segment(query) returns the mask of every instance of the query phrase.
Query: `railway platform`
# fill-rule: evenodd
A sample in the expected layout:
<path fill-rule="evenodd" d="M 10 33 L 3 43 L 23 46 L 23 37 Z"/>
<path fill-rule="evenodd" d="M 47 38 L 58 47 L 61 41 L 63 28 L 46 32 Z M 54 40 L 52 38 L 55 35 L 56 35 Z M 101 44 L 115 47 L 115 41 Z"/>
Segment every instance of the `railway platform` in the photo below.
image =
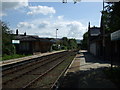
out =
<path fill-rule="evenodd" d="M 52 54 L 62 52 L 66 51 L 64 50 L 59 50 L 61 51 L 56 51 L 44 53 L 41 53 L 33 55 L 20 58 L 13 59 L 2 61 L 0 61 L 0 67 L 3 66 L 16 63 L 29 60 L 31 59 L 40 57 Z"/>
<path fill-rule="evenodd" d="M 90 54 L 86 51 L 85 50 L 81 50 L 80 53 L 81 54 L 77 54 L 67 71 L 66 71 L 64 75 L 64 79 L 62 81 L 60 88 L 116 88 L 115 84 L 111 82 L 108 78 L 104 73 L 104 71 L 103 73 L 104 68 L 110 67 L 110 62 L 108 61 L 100 60 L 96 58 Z"/>

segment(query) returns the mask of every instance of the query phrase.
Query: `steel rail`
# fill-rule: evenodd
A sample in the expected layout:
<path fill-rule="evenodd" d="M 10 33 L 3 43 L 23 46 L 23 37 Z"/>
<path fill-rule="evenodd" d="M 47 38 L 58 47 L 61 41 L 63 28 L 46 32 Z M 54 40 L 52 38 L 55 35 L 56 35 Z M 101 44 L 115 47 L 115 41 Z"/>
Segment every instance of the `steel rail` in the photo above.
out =
<path fill-rule="evenodd" d="M 24 89 L 29 87 L 34 83 L 37 81 L 39 81 L 37 80 L 41 78 L 51 71 L 60 64 L 66 59 L 63 59 L 63 60 L 59 62 L 54 66 L 42 74 L 40 75 L 36 78 L 23 87 Z"/>
<path fill-rule="evenodd" d="M 42 56 L 28 59 L 29 60 L 26 60 L 19 62 L 7 65 L 1 66 L 2 70 L 3 71 L 7 70 L 21 66 L 23 66 L 23 65 L 31 63 L 35 61 L 39 61 L 34 59 L 39 59 L 37 58 L 41 59 L 46 58 L 47 56 L 47 58 L 52 56 L 55 55 L 67 52 L 68 51 L 64 51 L 64 52 L 53 53 L 49 55 Z M 18 61 L 18 60 L 17 59 L 17 61 Z"/>
<path fill-rule="evenodd" d="M 15 80 L 23 76 L 24 75 L 25 75 L 41 67 L 42 66 L 43 66 L 51 62 L 51 61 L 55 61 L 57 59 L 61 57 L 61 56 L 57 57 L 56 57 L 49 61 L 35 68 L 33 68 L 33 69 L 26 72 L 20 75 L 8 80 L 2 83 L 4 84 L 4 85 L 11 81 Z M 62 57 L 63 57 L 63 56 L 62 55 Z"/>
<path fill-rule="evenodd" d="M 24 67 L 20 66 L 23 68 L 19 68 L 17 69 L 4 74 L 2 74 L 2 78 L 3 77 L 7 75 L 12 73 L 17 72 L 20 70 L 22 70 L 26 68 L 34 65 L 37 64 L 41 63 L 45 61 L 49 60 L 49 57 L 47 59 L 40 60 L 38 61 L 37 59 L 37 62 L 28 63 L 28 65 Z M 57 56 L 52 56 L 54 57 L 50 57 L 51 58 L 55 57 Z M 63 54 L 62 52 L 61 54 Z M 3 72 L 2 71 L 2 73 L 3 73 Z"/>
<path fill-rule="evenodd" d="M 56 85 L 61 76 L 62 76 L 69 67 L 72 61 L 71 61 L 62 72 L 58 77 L 55 82 L 54 82 L 50 88 L 53 89 L 55 86 L 56 88 Z M 72 54 L 71 53 L 71 55 L 72 55 Z"/>
<path fill-rule="evenodd" d="M 45 84 L 39 87 L 50 86 L 50 88 L 54 90 L 54 87 L 58 86 L 56 85 L 61 76 L 64 74 L 69 67 L 72 61 L 65 67 L 65 68 L 55 81 L 48 84 Z M 74 55 L 72 54 L 74 53 L 70 54 L 70 55 Z"/>

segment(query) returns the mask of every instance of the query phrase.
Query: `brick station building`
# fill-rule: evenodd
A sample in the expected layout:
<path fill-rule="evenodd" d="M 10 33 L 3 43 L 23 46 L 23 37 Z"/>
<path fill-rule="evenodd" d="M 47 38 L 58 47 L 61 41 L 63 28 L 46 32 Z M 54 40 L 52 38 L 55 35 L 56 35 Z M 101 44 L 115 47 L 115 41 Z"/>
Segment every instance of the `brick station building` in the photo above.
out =
<path fill-rule="evenodd" d="M 35 35 L 26 35 L 26 33 L 22 34 L 18 34 L 18 30 L 16 30 L 16 34 L 13 36 L 15 36 L 15 40 L 19 40 L 19 43 L 18 44 L 14 44 L 16 49 L 16 53 L 21 54 L 29 54 L 42 53 L 50 51 L 52 47 L 53 42 L 46 38 L 41 38 Z"/>
<path fill-rule="evenodd" d="M 102 33 L 103 31 L 101 30 L 104 30 L 99 27 L 90 27 L 90 23 L 89 22 L 88 31 L 88 51 L 95 56 L 96 56 L 105 60 L 112 60 L 114 62 L 119 62 L 120 64 L 120 30 L 114 31 L 116 32 L 108 33 L 104 34 L 104 43 L 103 40 L 103 33 Z"/>

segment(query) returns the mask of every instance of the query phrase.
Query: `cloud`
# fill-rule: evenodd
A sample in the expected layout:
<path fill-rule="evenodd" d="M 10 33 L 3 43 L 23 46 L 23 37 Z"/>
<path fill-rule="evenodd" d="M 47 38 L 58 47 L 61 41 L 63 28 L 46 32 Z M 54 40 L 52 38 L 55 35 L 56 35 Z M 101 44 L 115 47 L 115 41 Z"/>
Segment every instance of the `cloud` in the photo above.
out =
<path fill-rule="evenodd" d="M 53 7 L 43 6 L 30 6 L 29 8 L 30 10 L 31 11 L 26 14 L 30 15 L 41 14 L 45 15 L 50 14 L 55 14 L 56 12 L 54 8 Z"/>
<path fill-rule="evenodd" d="M 28 0 L 4 0 L 6 1 L 2 1 L 0 4 L 1 8 L 2 7 L 1 11 L 2 9 L 2 14 L 0 16 L 7 16 L 7 13 L 6 15 L 5 10 L 19 10 L 21 8 L 29 6 L 28 5 Z M 3 14 L 3 12 L 4 12 L 4 13 Z"/>
<path fill-rule="evenodd" d="M 46 21 L 42 21 L 44 22 L 40 22 L 38 26 L 38 28 L 45 28 L 49 26 L 50 24 L 50 22 Z"/>
<path fill-rule="evenodd" d="M 20 22 L 17 26 L 17 27 L 22 28 L 26 28 L 30 29 L 34 27 L 34 25 L 27 22 Z"/>
<path fill-rule="evenodd" d="M 49 32 L 43 32 L 36 35 L 39 35 L 41 37 L 54 37 L 54 34 Z"/>
<path fill-rule="evenodd" d="M 45 20 L 41 19 L 38 19 L 34 20 L 30 22 L 21 22 L 17 25 L 19 30 L 20 30 L 21 33 L 24 33 L 25 31 L 25 29 L 28 34 L 32 34 L 32 35 L 36 34 L 41 37 L 50 37 L 54 38 L 56 37 L 56 29 L 58 29 L 58 34 L 57 36 L 60 38 L 64 37 L 73 38 L 82 39 L 83 34 L 86 32 L 86 28 L 88 28 L 81 23 L 82 22 L 76 21 L 66 21 L 63 19 L 62 21 L 58 19 L 54 21 L 54 20 L 51 21 L 47 19 L 46 20 L 44 19 Z"/>
<path fill-rule="evenodd" d="M 64 16 L 58 16 L 58 18 L 57 16 L 58 20 L 63 20 Z"/>
<path fill-rule="evenodd" d="M 5 16 L 7 16 L 7 14 L 2 12 L 0 13 L 0 17 Z"/>
<path fill-rule="evenodd" d="M 28 0 L 18 0 L 15 2 L 8 2 L 10 1 L 6 2 L 2 2 L 2 4 L 1 2 L 2 8 L 3 11 L 9 9 L 19 9 L 19 8 L 28 6 Z"/>
<path fill-rule="evenodd" d="M 72 37 L 76 38 L 80 37 L 82 40 L 82 37 L 86 30 L 86 27 L 81 23 L 77 21 L 74 21 L 72 22 L 66 26 L 69 27 L 69 31 L 67 35 L 68 37 Z"/>

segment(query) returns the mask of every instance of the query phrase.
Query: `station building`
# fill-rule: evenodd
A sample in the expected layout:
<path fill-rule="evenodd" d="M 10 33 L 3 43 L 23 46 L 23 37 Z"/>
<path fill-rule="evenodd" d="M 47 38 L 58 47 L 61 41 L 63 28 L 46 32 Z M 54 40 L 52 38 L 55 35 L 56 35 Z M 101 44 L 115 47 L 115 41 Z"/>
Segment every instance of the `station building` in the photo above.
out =
<path fill-rule="evenodd" d="M 51 51 L 52 47 L 52 46 L 54 42 L 53 42 L 50 40 L 46 38 L 41 38 L 35 35 L 26 35 L 26 33 L 22 34 L 18 34 L 18 30 L 16 30 L 16 34 L 14 35 L 15 39 L 14 41 L 13 39 L 13 44 L 14 44 L 16 49 L 16 53 L 21 54 L 29 54 L 42 53 L 46 52 Z M 15 41 L 18 41 L 18 43 L 15 43 Z"/>
<path fill-rule="evenodd" d="M 90 27 L 90 23 L 89 22 L 88 31 L 88 51 L 95 56 L 96 56 L 105 60 L 112 60 L 114 62 L 119 62 L 120 64 L 120 30 L 115 31 L 115 32 L 103 34 L 103 29 L 100 27 Z M 104 34 L 104 39 L 103 37 Z"/>

